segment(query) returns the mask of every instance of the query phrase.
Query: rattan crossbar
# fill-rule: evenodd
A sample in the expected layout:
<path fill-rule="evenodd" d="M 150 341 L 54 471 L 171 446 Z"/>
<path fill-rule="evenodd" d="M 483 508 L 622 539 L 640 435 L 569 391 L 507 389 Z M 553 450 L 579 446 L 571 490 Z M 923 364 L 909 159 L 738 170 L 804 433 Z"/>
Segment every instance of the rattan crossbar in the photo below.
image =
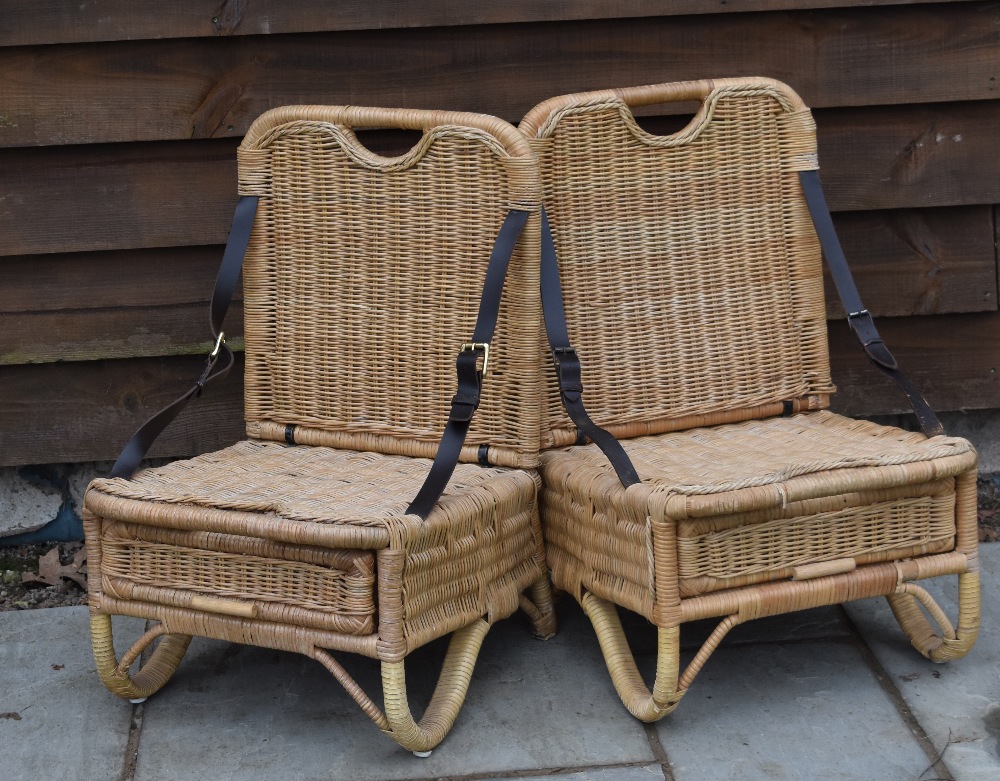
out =
<path fill-rule="evenodd" d="M 814 124 L 806 106 L 788 86 L 769 79 L 744 78 L 647 86 L 556 97 L 534 108 L 519 125 L 538 153 L 545 201 L 561 269 L 569 336 L 582 364 L 583 396 L 592 419 L 618 436 L 642 482 L 622 480 L 595 444 L 572 446 L 579 434 L 561 407 L 555 378 L 547 379 L 542 442 L 542 518 L 553 582 L 578 600 L 594 626 L 613 681 L 628 710 L 643 720 L 659 719 L 673 710 L 729 629 L 749 619 L 871 596 L 885 596 L 917 651 L 938 662 L 962 656 L 975 642 L 979 619 L 975 493 L 976 453 L 965 439 L 920 435 L 826 412 L 833 388 L 829 367 L 820 247 L 803 190 L 805 173 L 817 169 Z M 640 676 L 617 614 L 620 606 L 639 613 L 658 627 L 657 672 L 651 687 Z M 661 137 L 645 131 L 633 114 L 634 107 L 695 101 L 699 106 L 679 131 Z M 950 574 L 959 575 L 959 620 L 953 624 L 915 580 Z M 683 622 L 712 617 L 722 620 L 685 669 L 680 668 L 680 629 Z"/>
<path fill-rule="evenodd" d="M 84 521 L 89 552 L 92 634 L 99 675 L 111 691 L 135 701 L 158 691 L 175 672 L 193 635 L 302 653 L 322 663 L 379 728 L 407 749 L 426 753 L 443 739 L 459 714 L 480 646 L 491 625 L 522 607 L 542 637 L 555 631 L 537 504 L 540 427 L 538 260 L 540 189 L 536 160 L 523 136 L 502 120 L 473 114 L 308 106 L 273 110 L 254 123 L 239 149 L 240 206 L 226 257 L 251 227 L 243 265 L 248 439 L 217 452 L 91 483 L 85 502 Z M 474 379 L 479 409 L 442 495 L 432 488 L 427 510 L 412 509 L 445 428 L 455 416 L 455 356 Z M 411 651 L 450 632 L 453 636 L 435 694 L 419 721 L 412 716 L 406 694 L 405 661 Z M 360 127 L 420 129 L 420 139 L 406 154 L 385 158 L 365 148 L 354 131 Z M 333 655 L 336 651 L 365 655 L 382 663 L 383 705 L 363 691 Z M 118 659 L 112 640 L 110 617 L 117 613 L 153 621 L 150 629 Z M 205 376 L 185 397 L 200 393 Z M 482 293 L 490 268 L 490 296 Z"/>

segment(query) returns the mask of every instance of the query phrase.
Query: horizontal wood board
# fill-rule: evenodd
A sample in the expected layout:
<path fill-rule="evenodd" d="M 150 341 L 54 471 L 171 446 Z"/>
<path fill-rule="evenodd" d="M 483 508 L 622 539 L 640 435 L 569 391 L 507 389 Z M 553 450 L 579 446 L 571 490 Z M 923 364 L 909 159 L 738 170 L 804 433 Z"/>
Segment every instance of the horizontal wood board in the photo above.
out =
<path fill-rule="evenodd" d="M 0 150 L 0 256 L 216 244 L 225 240 L 236 198 L 236 139 L 90 145 Z M 832 210 L 875 210 L 1000 203 L 1000 101 L 940 105 L 817 110 L 818 144 L 825 188 Z M 371 144 L 376 149 L 396 148 L 391 138 L 376 137 Z M 646 117 L 642 123 L 653 130 L 674 125 Z M 918 150 L 920 161 L 913 161 L 913 148 Z M 855 136 L 850 127 L 861 128 Z"/>
<path fill-rule="evenodd" d="M 272 106 L 297 103 L 360 104 L 474 110 L 518 120 L 532 105 L 552 95 L 579 90 L 720 76 L 767 75 L 792 83 L 813 107 L 884 105 L 997 99 L 1000 52 L 1000 21 L 992 4 L 954 3 L 793 11 L 570 21 L 299 34 L 8 47 L 0 50 L 0 147 L 241 136 L 255 117 Z"/>
<path fill-rule="evenodd" d="M 177 357 L 0 367 L 0 454 L 0 466 L 36 463 L 58 463 L 115 459 L 129 437 L 146 419 L 189 389 L 200 372 L 204 360 L 194 357 Z M 192 402 L 149 451 L 151 457 L 188 455 L 218 449 L 246 437 L 242 414 L 242 359 L 228 378 L 214 382 L 209 391 Z"/>
<path fill-rule="evenodd" d="M 877 322 L 879 332 L 897 359 L 901 369 L 921 390 L 932 407 L 940 411 L 1000 408 L 1000 313 L 990 313 L 904 318 L 883 318 Z M 907 400 L 892 381 L 872 366 L 843 321 L 829 323 L 832 372 L 837 391 L 833 398 L 833 410 L 849 415 L 893 414 L 910 411 Z"/>
<path fill-rule="evenodd" d="M 301 0 L 172 0 L 157 7 L 155 15 L 134 0 L 93 0 L 84 4 L 75 0 L 4 0 L 4 14 L 0 18 L 0 46 L 129 40 L 316 32 L 363 29 L 391 29 L 593 19 L 790 10 L 817 8 L 908 4 L 929 0 L 628 0 L 479 0 L 473 3 L 450 0 Z"/>

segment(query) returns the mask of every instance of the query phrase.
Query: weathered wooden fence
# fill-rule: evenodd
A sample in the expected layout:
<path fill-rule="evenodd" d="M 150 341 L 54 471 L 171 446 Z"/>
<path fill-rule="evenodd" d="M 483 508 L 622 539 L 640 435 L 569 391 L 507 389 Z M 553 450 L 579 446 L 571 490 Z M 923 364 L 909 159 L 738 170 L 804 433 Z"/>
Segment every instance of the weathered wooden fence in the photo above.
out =
<path fill-rule="evenodd" d="M 209 345 L 206 306 L 235 200 L 235 148 L 250 122 L 267 108 L 288 103 L 345 103 L 461 109 L 493 113 L 514 122 L 540 99 L 571 91 L 684 79 L 759 74 L 787 81 L 812 105 L 818 122 L 821 165 L 832 208 L 864 297 L 901 362 L 941 410 L 1000 408 L 996 206 L 1000 201 L 1000 11 L 995 2 L 930 3 L 769 0 L 504 0 L 380 0 L 241 0 L 152 4 L 118 1 L 6 0 L 0 8 L 0 465 L 106 459 L 144 417 L 187 387 Z M 155 455 L 183 455 L 225 444 L 241 437 L 241 385 L 237 377 L 196 403 L 157 443 Z M 868 367 L 841 320 L 830 321 L 838 409 L 855 415 L 904 411 L 905 402 L 880 374 Z M 225 330 L 240 333 L 238 305 Z"/>

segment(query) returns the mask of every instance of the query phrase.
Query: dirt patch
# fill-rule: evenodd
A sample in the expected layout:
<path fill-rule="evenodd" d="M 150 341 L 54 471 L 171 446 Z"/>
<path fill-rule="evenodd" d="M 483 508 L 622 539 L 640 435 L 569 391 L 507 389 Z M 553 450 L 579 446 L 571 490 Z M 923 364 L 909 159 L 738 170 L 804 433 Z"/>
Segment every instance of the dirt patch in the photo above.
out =
<path fill-rule="evenodd" d="M 0 611 L 80 605 L 87 605 L 87 590 L 80 583 L 87 583 L 82 542 L 69 542 L 0 547 Z"/>
<path fill-rule="evenodd" d="M 1000 541 L 1000 481 L 995 477 L 991 479 L 980 479 L 978 487 L 978 502 L 979 540 L 983 542 L 995 542 Z"/>

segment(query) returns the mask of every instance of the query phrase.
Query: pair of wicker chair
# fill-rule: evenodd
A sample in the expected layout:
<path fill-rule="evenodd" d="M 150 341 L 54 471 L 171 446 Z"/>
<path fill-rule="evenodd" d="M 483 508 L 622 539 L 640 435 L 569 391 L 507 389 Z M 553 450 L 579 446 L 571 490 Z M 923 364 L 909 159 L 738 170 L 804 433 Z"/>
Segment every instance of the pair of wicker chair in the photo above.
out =
<path fill-rule="evenodd" d="M 594 624 L 615 685 L 632 714 L 649 721 L 671 711 L 729 628 L 751 618 L 883 594 L 918 651 L 938 661 L 961 656 L 975 640 L 978 622 L 974 450 L 965 440 L 906 432 L 832 415 L 820 249 L 802 178 L 817 168 L 814 128 L 807 108 L 786 85 L 760 78 L 662 85 L 554 98 L 531 111 L 517 128 L 481 114 L 293 106 L 268 112 L 254 123 L 239 150 L 241 206 L 252 205 L 226 255 L 244 259 L 247 441 L 218 452 L 92 483 L 86 497 L 84 522 L 90 554 L 92 636 L 99 674 L 113 693 L 138 701 L 159 689 L 175 671 L 192 635 L 300 652 L 320 661 L 385 733 L 414 752 L 427 752 L 446 736 L 462 704 L 480 645 L 491 624 L 523 608 L 541 637 L 555 632 L 550 582 L 575 596 Z M 412 649 L 453 632 L 436 693 L 418 721 L 408 705 L 403 662 Z M 616 608 L 638 611 L 659 629 L 657 675 L 651 690 L 638 674 Z M 693 101 L 699 109 L 681 131 L 655 136 L 636 124 L 633 106 Z M 384 693 L 380 707 L 345 672 L 330 651 L 364 654 L 381 662 Z M 420 141 L 399 158 L 378 156 L 359 142 L 355 128 L 420 130 Z M 957 629 L 915 580 L 957 573 L 962 603 Z M 682 674 L 679 665 L 680 624 L 711 616 L 722 621 Z M 113 613 L 157 622 L 118 660 L 110 636 Z M 219 331 L 215 352 L 189 398 L 209 382 L 224 341 Z M 161 417 L 130 456 L 133 464 L 164 421 Z M 427 497 L 425 479 L 430 469 L 440 486 Z M 213 329 L 219 328 L 225 304 L 213 307 Z M 546 311 L 538 289 L 548 273 Z M 546 324 L 554 351 L 543 349 Z"/>

